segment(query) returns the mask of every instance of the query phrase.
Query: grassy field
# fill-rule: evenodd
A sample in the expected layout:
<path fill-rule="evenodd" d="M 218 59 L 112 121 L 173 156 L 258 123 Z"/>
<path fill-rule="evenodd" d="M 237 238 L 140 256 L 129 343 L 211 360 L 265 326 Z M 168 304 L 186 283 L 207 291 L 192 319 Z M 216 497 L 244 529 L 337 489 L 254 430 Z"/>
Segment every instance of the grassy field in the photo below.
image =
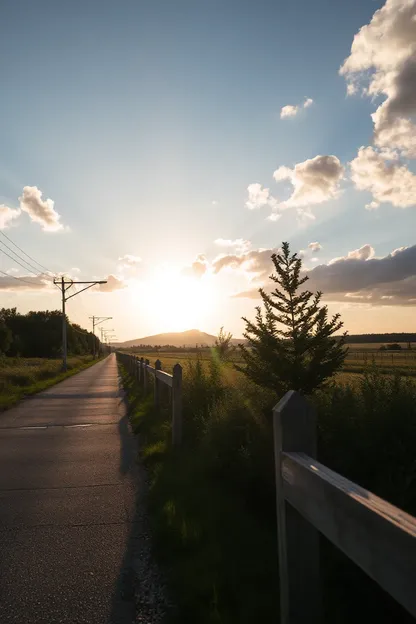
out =
<path fill-rule="evenodd" d="M 0 411 L 5 409 L 13 405 L 21 399 L 36 393 L 62 380 L 91 365 L 95 362 L 89 354 L 84 356 L 74 356 L 68 358 L 68 370 L 66 373 L 62 372 L 62 360 L 58 359 L 26 358 L 12 358 L 4 357 L 0 358 Z"/>
<path fill-rule="evenodd" d="M 404 349 L 398 352 L 380 351 L 378 345 L 364 343 L 363 345 L 348 344 L 348 351 L 343 370 L 337 377 L 339 381 L 352 380 L 351 374 L 361 374 L 370 366 L 377 366 L 382 373 L 389 374 L 399 373 L 410 376 L 416 376 L 416 349 L 410 350 Z M 200 352 L 190 351 L 157 351 L 143 352 L 137 351 L 136 355 L 148 359 L 153 366 L 157 359 L 161 359 L 163 370 L 171 373 L 173 367 L 177 362 L 184 366 L 188 362 L 199 358 L 208 365 L 211 359 L 211 351 L 203 348 Z M 231 360 L 236 363 L 242 363 L 239 353 L 235 351 Z M 227 373 L 230 379 L 239 374 L 230 367 Z M 358 352 L 357 347 L 362 348 Z"/>

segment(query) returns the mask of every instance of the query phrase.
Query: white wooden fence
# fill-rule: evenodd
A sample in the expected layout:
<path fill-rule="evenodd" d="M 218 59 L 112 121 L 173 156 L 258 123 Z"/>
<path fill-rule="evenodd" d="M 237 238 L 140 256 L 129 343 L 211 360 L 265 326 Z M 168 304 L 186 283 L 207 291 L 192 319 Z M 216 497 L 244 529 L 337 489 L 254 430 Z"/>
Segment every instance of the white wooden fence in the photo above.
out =
<path fill-rule="evenodd" d="M 338 474 L 316 461 L 316 424 L 313 409 L 300 394 L 290 390 L 274 408 L 274 437 L 280 583 L 281 624 L 316 624 L 321 621 L 319 569 L 319 531 L 323 534 L 401 604 L 407 611 L 416 617 L 416 519 Z"/>
<path fill-rule="evenodd" d="M 154 368 L 151 366 L 149 360 L 121 352 L 117 352 L 117 358 L 120 363 L 124 365 L 130 375 L 134 377 L 146 395 L 150 386 L 149 379 L 150 374 L 154 377 L 154 404 L 156 409 L 160 409 L 161 395 L 161 384 L 167 385 L 170 389 L 171 395 L 172 425 L 172 444 L 175 446 L 181 444 L 182 438 L 182 368 L 180 364 L 175 364 L 172 375 L 162 370 L 162 365 L 160 360 L 156 360 Z"/>

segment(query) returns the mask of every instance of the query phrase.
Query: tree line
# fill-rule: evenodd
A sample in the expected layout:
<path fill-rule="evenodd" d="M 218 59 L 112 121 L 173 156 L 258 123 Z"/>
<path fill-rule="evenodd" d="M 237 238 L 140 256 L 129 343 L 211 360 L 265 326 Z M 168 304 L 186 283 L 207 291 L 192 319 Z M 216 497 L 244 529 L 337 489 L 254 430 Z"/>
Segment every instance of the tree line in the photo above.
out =
<path fill-rule="evenodd" d="M 0 313 L 0 354 L 13 357 L 33 357 L 56 358 L 62 356 L 62 313 L 58 311 L 31 311 L 25 314 L 20 314 L 16 308 L 1 308 Z M 75 323 L 71 324 L 67 317 L 67 329 L 68 353 L 72 355 L 80 355 L 92 353 L 95 341 L 95 351 L 99 352 L 100 340 L 90 332 Z"/>

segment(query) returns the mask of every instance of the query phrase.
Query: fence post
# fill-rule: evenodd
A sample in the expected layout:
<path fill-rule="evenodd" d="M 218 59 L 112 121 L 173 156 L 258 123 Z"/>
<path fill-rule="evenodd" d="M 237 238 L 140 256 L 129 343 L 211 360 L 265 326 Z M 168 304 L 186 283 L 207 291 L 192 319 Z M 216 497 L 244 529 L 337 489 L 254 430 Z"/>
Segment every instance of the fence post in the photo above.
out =
<path fill-rule="evenodd" d="M 181 365 L 177 363 L 173 368 L 172 395 L 172 442 L 173 446 L 181 444 L 182 438 L 182 369 Z"/>
<path fill-rule="evenodd" d="M 161 383 L 157 376 L 155 372 L 154 381 L 154 405 L 156 409 L 158 409 L 160 405 L 160 389 Z M 158 358 L 155 363 L 155 371 L 157 371 L 162 369 L 161 361 Z"/>
<path fill-rule="evenodd" d="M 281 464 L 281 452 L 303 452 L 312 458 L 316 458 L 316 420 L 314 411 L 303 396 L 294 391 L 289 391 L 273 409 L 274 445 L 276 480 L 276 494 L 280 588 L 280 598 L 281 624 L 316 624 L 321 621 L 320 587 L 319 576 L 319 532 L 289 504 L 284 500 L 284 481 L 290 482 L 292 475 L 288 474 L 282 475 Z"/>
<path fill-rule="evenodd" d="M 149 374 L 147 369 L 146 366 L 149 365 L 149 360 L 147 359 L 145 359 L 144 364 L 144 392 L 146 395 L 148 388 L 148 376 Z"/>

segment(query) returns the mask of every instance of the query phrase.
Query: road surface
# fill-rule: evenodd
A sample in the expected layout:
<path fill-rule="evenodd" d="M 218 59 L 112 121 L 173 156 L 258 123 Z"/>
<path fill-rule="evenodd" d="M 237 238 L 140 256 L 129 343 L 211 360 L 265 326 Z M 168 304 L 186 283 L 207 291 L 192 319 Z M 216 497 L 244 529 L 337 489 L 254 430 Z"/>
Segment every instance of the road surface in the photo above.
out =
<path fill-rule="evenodd" d="M 115 356 L 111 355 L 103 361 L 0 415 L 0 624 L 12 622 L 35 624 L 41 623 L 130 624 L 134 619 L 134 593 L 132 589 L 131 558 L 131 545 L 134 540 L 136 483 L 134 467 L 136 456 L 134 436 L 130 433 L 123 401 L 119 391 Z"/>

